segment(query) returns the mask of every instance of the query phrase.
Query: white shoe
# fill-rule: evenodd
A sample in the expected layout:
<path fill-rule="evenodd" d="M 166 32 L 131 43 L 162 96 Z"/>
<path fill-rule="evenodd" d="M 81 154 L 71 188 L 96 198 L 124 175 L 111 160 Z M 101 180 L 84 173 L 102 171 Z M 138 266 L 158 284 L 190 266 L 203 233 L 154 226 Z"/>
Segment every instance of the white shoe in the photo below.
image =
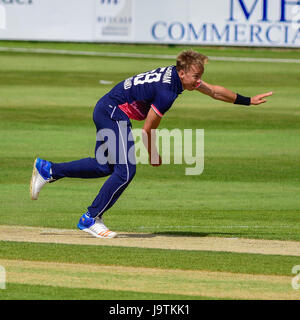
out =
<path fill-rule="evenodd" d="M 98 231 L 100 230 L 100 232 L 98 232 L 98 236 L 100 236 L 102 238 L 115 238 L 117 235 L 117 233 L 109 230 L 105 225 L 103 221 L 103 218 L 95 218 L 95 225 Z"/>
<path fill-rule="evenodd" d="M 92 218 L 84 214 L 80 219 L 78 224 L 77 227 L 81 230 L 86 232 L 89 233 L 95 237 L 100 238 L 113 238 L 117 236 L 117 233 L 110 231 L 104 224 L 102 219 L 100 218 Z"/>
<path fill-rule="evenodd" d="M 51 163 L 48 161 L 37 158 L 34 162 L 33 170 L 32 175 L 30 186 L 30 191 L 31 199 L 33 200 L 37 200 L 39 195 L 39 193 L 43 186 L 47 183 L 54 181 L 51 176 Z"/>

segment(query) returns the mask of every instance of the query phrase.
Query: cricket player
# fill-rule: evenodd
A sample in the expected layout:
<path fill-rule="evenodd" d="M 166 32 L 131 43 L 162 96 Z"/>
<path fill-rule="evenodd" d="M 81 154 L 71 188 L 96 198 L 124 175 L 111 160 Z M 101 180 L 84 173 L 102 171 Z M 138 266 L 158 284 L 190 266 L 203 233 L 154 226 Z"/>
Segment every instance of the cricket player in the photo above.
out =
<path fill-rule="evenodd" d="M 34 162 L 33 172 L 30 187 L 31 199 L 36 200 L 40 191 L 45 184 L 56 181 L 64 177 L 75 178 L 91 178 L 108 177 L 96 197 L 79 220 L 77 228 L 99 238 L 114 238 L 117 234 L 106 227 L 103 221 L 103 214 L 110 209 L 131 182 L 136 172 L 136 166 L 132 151 L 134 147 L 132 136 L 130 119 L 144 121 L 143 130 L 143 141 L 149 154 L 149 163 L 153 166 L 160 166 L 162 162 L 155 143 L 152 133 L 159 125 L 162 118 L 171 107 L 178 96 L 185 90 L 191 91 L 196 90 L 215 99 L 230 103 L 247 106 L 263 104 L 272 92 L 257 95 L 253 97 L 246 97 L 220 86 L 206 83 L 201 79 L 204 72 L 204 67 L 209 58 L 192 50 L 188 50 L 180 53 L 177 58 L 176 65 L 167 66 L 133 76 L 119 83 L 98 101 L 93 112 L 93 118 L 97 131 L 97 138 L 94 158 L 86 158 L 65 163 L 56 163 L 38 158 Z M 108 139 L 109 133 L 114 133 L 113 139 Z M 128 156 L 131 149 L 131 157 Z"/>

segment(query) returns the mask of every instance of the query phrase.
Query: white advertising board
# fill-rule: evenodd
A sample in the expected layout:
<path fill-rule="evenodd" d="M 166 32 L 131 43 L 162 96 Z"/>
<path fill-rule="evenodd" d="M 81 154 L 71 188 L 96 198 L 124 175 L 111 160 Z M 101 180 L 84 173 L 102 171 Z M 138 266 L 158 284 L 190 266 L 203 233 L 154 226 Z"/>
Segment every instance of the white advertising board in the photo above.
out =
<path fill-rule="evenodd" d="M 250 46 L 261 46 L 300 47 L 300 1 L 284 0 L 208 0 L 210 1 L 194 0 L 179 1 L 165 0 L 161 1 L 157 0 L 151 1 L 141 0 L 135 2 L 136 11 L 141 11 L 143 7 L 149 13 L 146 19 L 139 15 L 135 15 L 135 23 L 140 26 L 135 31 L 135 37 L 139 42 L 143 36 L 145 41 L 150 42 L 219 45 Z M 164 9 L 160 10 L 155 9 L 154 3 L 157 3 L 156 8 L 162 7 L 158 4 L 162 1 Z"/>
<path fill-rule="evenodd" d="M 155 0 L 0 0 L 0 39 L 21 40 L 117 42 L 156 43 L 202 45 L 284 47 L 300 47 L 300 0 Z"/>
<path fill-rule="evenodd" d="M 5 0 L 0 0 L 0 13 L 1 11 L 0 18 L 0 39 L 23 40 L 71 41 L 93 41 L 94 19 L 94 6 L 95 0 Z"/>

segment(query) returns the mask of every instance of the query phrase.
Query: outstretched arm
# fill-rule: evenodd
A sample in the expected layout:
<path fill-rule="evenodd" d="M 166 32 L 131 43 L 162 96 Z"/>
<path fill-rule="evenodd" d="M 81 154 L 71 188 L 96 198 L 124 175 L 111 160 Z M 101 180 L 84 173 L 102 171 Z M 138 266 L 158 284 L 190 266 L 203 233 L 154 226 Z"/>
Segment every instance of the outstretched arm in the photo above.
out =
<path fill-rule="evenodd" d="M 198 86 L 196 90 L 209 96 L 217 100 L 226 101 L 224 102 L 232 103 L 250 105 L 258 105 L 267 101 L 265 98 L 272 95 L 274 93 L 272 92 L 271 92 L 260 94 L 250 98 L 244 99 L 242 99 L 246 97 L 243 97 L 233 92 L 232 91 L 221 86 L 213 85 L 207 83 L 201 80 L 201 84 Z"/>

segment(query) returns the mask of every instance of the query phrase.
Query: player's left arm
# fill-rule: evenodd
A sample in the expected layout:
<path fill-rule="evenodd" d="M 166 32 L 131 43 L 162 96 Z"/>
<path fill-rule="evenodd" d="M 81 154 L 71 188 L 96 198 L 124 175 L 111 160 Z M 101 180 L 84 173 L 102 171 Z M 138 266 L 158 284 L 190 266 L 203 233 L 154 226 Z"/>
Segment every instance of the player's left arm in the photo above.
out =
<path fill-rule="evenodd" d="M 159 125 L 161 120 L 161 118 L 151 107 L 150 109 L 144 123 L 144 125 L 142 129 L 142 134 L 143 142 L 148 152 L 150 165 L 155 166 L 160 166 L 162 163 L 161 157 L 159 154 L 156 144 L 156 134 L 155 132 Z"/>
<path fill-rule="evenodd" d="M 271 96 L 274 92 L 270 92 L 261 94 L 251 97 L 245 97 L 238 94 L 224 87 L 216 85 L 212 85 L 205 82 L 201 80 L 201 84 L 195 89 L 202 93 L 203 93 L 213 98 L 214 99 L 224 101 L 230 103 L 240 104 L 247 105 L 258 105 L 267 102 L 266 97 Z"/>

